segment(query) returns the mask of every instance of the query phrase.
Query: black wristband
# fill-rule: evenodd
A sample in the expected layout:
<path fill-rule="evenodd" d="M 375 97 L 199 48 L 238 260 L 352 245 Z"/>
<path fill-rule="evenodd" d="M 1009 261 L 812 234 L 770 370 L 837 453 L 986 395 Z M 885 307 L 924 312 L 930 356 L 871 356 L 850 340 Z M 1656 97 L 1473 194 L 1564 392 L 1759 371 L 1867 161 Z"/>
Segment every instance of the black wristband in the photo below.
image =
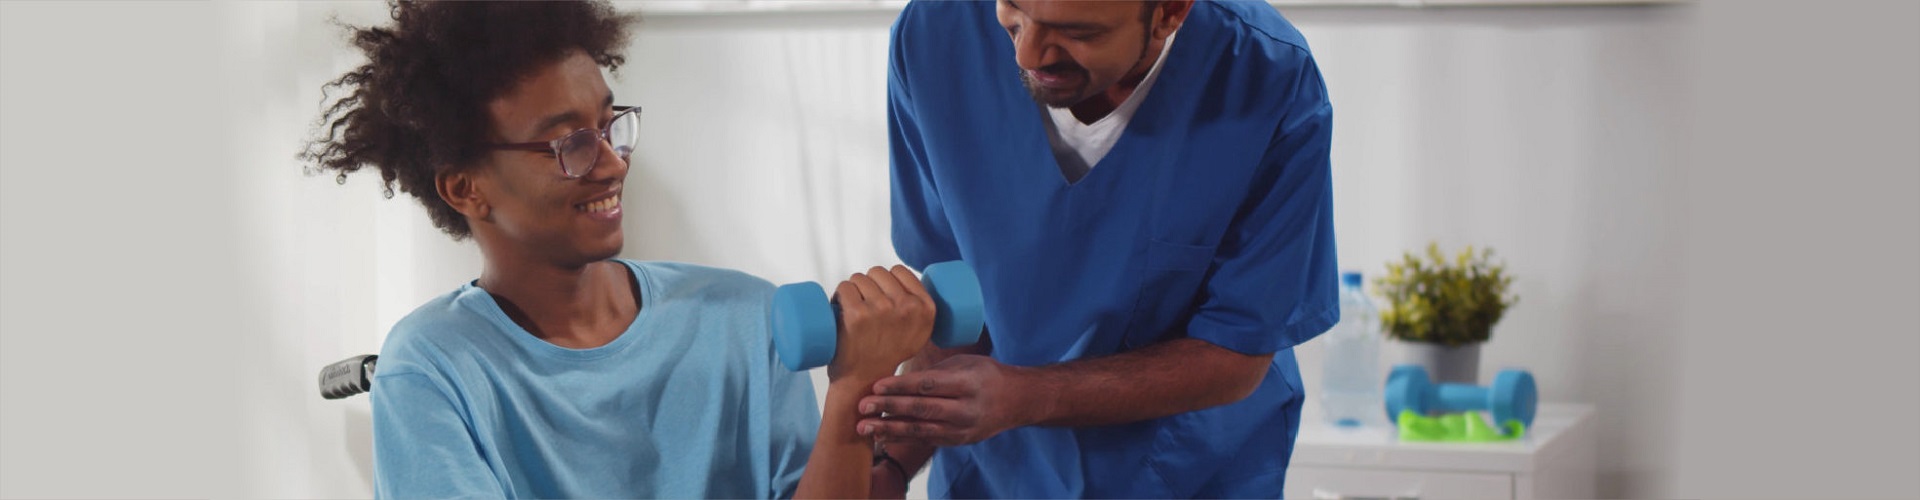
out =
<path fill-rule="evenodd" d="M 876 447 L 874 458 L 873 465 L 877 466 L 884 461 L 899 474 L 902 479 L 903 483 L 910 481 L 912 476 L 906 472 L 903 464 L 896 459 L 887 454 L 884 449 Z"/>

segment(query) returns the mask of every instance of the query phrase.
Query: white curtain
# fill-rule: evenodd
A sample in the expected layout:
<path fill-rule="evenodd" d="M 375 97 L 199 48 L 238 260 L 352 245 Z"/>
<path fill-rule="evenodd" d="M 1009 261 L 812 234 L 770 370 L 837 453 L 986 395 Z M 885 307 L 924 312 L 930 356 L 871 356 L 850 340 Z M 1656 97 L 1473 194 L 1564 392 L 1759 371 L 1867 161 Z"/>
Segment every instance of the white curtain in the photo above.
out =
<path fill-rule="evenodd" d="M 830 288 L 851 273 L 897 262 L 889 242 L 885 78 L 887 28 L 891 14 L 872 15 L 796 16 L 659 17 L 645 20 L 613 85 L 619 103 L 644 106 L 641 144 L 627 181 L 627 258 L 685 261 L 743 270 L 779 283 L 815 279 Z"/>

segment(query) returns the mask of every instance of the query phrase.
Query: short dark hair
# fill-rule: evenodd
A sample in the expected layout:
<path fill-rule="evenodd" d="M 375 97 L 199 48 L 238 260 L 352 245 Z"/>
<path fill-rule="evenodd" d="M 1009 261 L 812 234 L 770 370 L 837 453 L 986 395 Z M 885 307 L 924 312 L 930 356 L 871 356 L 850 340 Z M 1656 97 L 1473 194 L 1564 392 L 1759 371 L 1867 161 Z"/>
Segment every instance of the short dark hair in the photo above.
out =
<path fill-rule="evenodd" d="M 544 65 L 556 62 L 578 49 L 602 66 L 615 70 L 623 63 L 629 25 L 638 21 L 637 15 L 617 13 L 607 2 L 394 2 L 389 4 L 393 27 L 346 27 L 353 43 L 369 61 L 323 86 L 325 93 L 344 88 L 348 93 L 326 108 L 316 126 L 323 128 L 299 155 L 310 173 L 332 172 L 342 184 L 348 174 L 370 165 L 380 170 L 386 197 L 392 198 L 395 186 L 416 198 L 427 210 L 434 224 L 458 241 L 472 235 L 467 219 L 438 196 L 434 178 L 442 172 L 467 168 L 482 156 L 493 125 L 486 104 L 510 90 L 518 81 Z"/>

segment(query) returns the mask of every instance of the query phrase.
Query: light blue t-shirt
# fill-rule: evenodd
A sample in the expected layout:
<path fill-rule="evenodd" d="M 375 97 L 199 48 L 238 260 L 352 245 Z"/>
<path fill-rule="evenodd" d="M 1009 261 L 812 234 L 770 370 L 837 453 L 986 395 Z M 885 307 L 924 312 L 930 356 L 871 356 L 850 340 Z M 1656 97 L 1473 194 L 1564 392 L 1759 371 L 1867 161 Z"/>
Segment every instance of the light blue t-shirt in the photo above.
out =
<path fill-rule="evenodd" d="M 740 272 L 683 264 L 618 260 L 634 273 L 641 298 L 640 312 L 625 332 L 611 343 L 592 349 L 565 349 L 537 338 L 511 321 L 488 292 L 471 283 L 421 306 L 396 325 L 385 342 L 371 392 L 374 421 L 376 496 L 389 498 L 494 497 L 525 498 L 792 497 L 820 422 L 810 378 L 777 366 L 765 318 L 774 287 L 766 281 Z"/>

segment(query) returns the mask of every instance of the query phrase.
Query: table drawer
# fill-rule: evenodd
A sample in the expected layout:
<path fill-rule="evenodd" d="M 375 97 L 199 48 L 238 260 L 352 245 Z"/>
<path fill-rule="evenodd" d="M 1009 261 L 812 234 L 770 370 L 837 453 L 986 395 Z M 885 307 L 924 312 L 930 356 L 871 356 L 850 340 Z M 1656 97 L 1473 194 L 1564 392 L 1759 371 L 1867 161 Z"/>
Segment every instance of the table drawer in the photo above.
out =
<path fill-rule="evenodd" d="M 1289 499 L 1380 498 L 1402 498 L 1426 500 L 1461 498 L 1465 499 L 1512 500 L 1514 496 L 1513 477 L 1507 474 L 1436 472 L 1377 469 L 1307 466 L 1289 467 L 1284 496 Z"/>

